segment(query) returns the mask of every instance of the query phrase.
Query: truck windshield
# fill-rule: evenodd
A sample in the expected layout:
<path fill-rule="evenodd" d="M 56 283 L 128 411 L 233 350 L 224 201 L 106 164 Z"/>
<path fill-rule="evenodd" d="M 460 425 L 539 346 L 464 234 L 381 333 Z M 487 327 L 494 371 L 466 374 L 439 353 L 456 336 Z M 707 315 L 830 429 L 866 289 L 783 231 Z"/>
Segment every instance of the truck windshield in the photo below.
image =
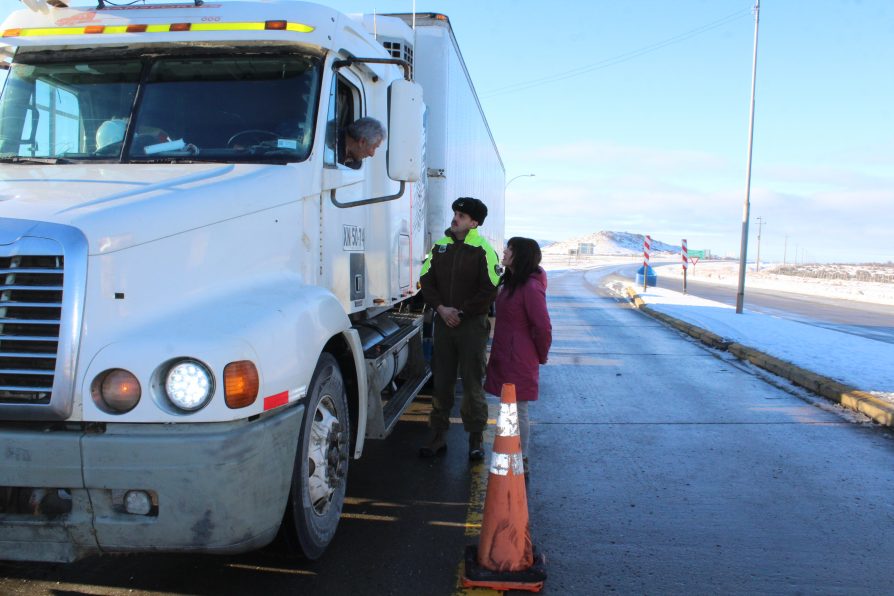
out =
<path fill-rule="evenodd" d="M 320 59 L 302 55 L 252 55 L 230 56 L 137 58 L 117 61 L 88 61 L 49 63 L 13 63 L 0 102 L 0 160 L 26 162 L 37 159 L 52 159 L 61 164 L 76 161 L 206 161 L 289 162 L 305 160 L 310 153 L 319 91 Z"/>

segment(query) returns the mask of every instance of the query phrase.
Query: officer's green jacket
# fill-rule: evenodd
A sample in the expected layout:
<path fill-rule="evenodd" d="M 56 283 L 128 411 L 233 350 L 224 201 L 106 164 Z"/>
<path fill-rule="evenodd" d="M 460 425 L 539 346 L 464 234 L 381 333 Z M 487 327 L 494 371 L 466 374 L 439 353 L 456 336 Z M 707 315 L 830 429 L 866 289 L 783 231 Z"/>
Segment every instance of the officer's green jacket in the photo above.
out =
<path fill-rule="evenodd" d="M 436 242 L 423 265 L 420 280 L 424 301 L 434 309 L 442 305 L 459 309 L 469 315 L 479 315 L 487 313 L 496 296 L 500 273 L 500 263 L 495 251 L 476 229 L 471 229 L 463 241 L 458 241 L 448 228 L 445 236 Z"/>

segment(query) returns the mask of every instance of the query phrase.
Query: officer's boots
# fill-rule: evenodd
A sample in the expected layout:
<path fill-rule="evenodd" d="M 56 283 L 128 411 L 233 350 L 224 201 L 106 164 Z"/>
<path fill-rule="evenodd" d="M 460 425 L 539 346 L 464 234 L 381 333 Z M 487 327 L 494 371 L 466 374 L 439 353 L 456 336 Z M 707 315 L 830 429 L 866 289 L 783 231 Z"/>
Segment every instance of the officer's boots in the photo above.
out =
<path fill-rule="evenodd" d="M 446 452 L 447 448 L 447 430 L 433 429 L 427 442 L 420 448 L 419 453 L 420 457 L 427 458 L 435 457 Z"/>
<path fill-rule="evenodd" d="M 479 461 L 484 459 L 483 438 L 483 432 L 470 432 L 469 439 L 469 461 Z"/>

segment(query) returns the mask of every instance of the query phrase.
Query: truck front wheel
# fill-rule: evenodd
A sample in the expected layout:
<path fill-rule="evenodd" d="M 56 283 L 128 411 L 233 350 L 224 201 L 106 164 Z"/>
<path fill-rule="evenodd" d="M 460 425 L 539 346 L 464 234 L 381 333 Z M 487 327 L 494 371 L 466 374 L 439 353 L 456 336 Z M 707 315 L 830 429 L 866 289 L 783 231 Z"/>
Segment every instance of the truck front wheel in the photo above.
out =
<path fill-rule="evenodd" d="M 334 537 L 344 501 L 348 468 L 350 428 L 345 387 L 340 369 L 333 355 L 323 353 L 313 374 L 307 397 L 307 405 L 292 477 L 291 489 L 284 524 L 286 539 L 294 551 L 296 546 L 309 559 L 318 559 Z"/>

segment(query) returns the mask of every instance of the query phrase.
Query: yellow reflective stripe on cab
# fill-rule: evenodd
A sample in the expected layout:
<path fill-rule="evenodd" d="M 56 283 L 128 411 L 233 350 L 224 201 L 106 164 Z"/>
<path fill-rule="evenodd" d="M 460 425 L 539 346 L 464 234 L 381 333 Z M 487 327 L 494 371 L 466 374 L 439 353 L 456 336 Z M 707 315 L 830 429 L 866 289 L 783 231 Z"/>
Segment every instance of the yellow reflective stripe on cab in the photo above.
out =
<path fill-rule="evenodd" d="M 31 37 L 57 35 L 79 35 L 85 33 L 85 27 L 61 27 L 59 28 L 36 28 L 26 29 L 6 30 L 3 34 L 4 37 Z"/>
<path fill-rule="evenodd" d="M 252 30 L 262 30 L 266 29 L 266 22 L 242 22 L 240 23 L 194 23 L 191 27 L 191 31 L 229 31 Z M 290 23 L 286 24 L 286 30 L 304 33 L 308 33 L 313 31 L 315 27 L 299 23 Z"/>
<path fill-rule="evenodd" d="M 32 37 L 70 35 L 88 35 L 87 27 L 49 27 L 47 28 L 30 28 L 8 29 L 2 32 L 1 37 Z M 189 31 L 262 31 L 267 29 L 266 22 L 240 22 L 222 23 L 191 23 Z M 89 35 L 115 34 L 127 33 L 128 26 L 142 24 L 134 23 L 127 25 L 90 25 L 94 27 L 103 27 L 102 32 L 89 33 Z M 285 25 L 285 30 L 302 33 L 309 33 L 314 31 L 314 27 L 306 24 L 289 22 Z M 145 26 L 145 31 L 132 33 L 137 34 L 144 32 L 151 33 L 165 33 L 170 32 L 171 24 L 154 24 Z M 284 29 L 269 29 L 273 31 L 280 31 Z"/>

